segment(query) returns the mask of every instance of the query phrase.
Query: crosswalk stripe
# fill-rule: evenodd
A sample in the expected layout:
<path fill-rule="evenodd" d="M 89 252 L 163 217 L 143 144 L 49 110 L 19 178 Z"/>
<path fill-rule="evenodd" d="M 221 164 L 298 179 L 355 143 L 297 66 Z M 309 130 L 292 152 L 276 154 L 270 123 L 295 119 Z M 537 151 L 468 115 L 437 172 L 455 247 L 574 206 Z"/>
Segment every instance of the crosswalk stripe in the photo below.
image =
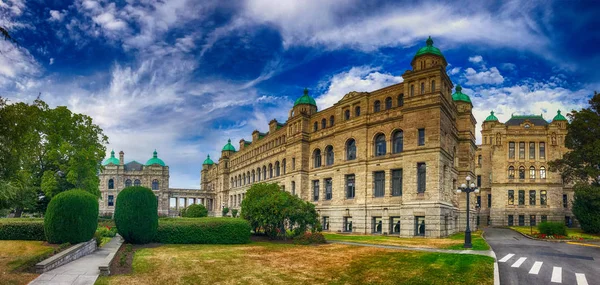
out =
<path fill-rule="evenodd" d="M 555 267 L 557 266 L 553 267 L 551 282 L 556 283 L 562 283 L 562 268 L 560 267 Z"/>
<path fill-rule="evenodd" d="M 579 273 L 575 273 L 576 277 L 577 285 L 588 285 L 587 278 L 586 280 L 585 274 Z"/>
<path fill-rule="evenodd" d="M 543 263 L 543 262 L 536 261 L 532 267 L 529 272 L 529 274 L 536 274 L 536 276 L 539 272 Z"/>
<path fill-rule="evenodd" d="M 507 255 L 498 261 L 501 262 L 505 262 L 507 261 L 515 255 L 513 254 L 509 254 Z"/>
<path fill-rule="evenodd" d="M 518 259 L 511 267 L 517 267 L 517 268 L 521 266 L 521 264 L 528 258 L 524 257 L 522 257 Z"/>

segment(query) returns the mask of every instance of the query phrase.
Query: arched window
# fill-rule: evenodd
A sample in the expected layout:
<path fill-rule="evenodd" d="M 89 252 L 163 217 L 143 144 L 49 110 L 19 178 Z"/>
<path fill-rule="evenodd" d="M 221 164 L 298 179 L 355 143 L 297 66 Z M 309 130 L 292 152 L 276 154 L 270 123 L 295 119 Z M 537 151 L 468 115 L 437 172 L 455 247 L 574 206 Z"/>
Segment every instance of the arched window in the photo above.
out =
<path fill-rule="evenodd" d="M 422 83 L 421 84 L 420 94 L 424 94 L 425 92 L 425 85 L 426 84 Z"/>
<path fill-rule="evenodd" d="M 345 120 L 349 120 L 350 118 L 350 110 L 345 110 L 345 114 L 344 116 Z"/>
<path fill-rule="evenodd" d="M 410 86 L 410 95 L 411 97 L 414 96 L 414 84 Z"/>
<path fill-rule="evenodd" d="M 321 124 L 321 129 L 325 129 L 326 127 L 327 122 L 326 119 L 322 119 Z"/>
<path fill-rule="evenodd" d="M 235 184 L 233 176 L 230 180 L 231 180 L 230 185 L 230 187 L 235 187 Z"/>
<path fill-rule="evenodd" d="M 141 186 L 141 181 L 139 179 L 135 179 L 134 182 L 134 186 Z"/>
<path fill-rule="evenodd" d="M 330 117 L 330 127 L 333 127 L 334 125 L 334 120 L 335 120 L 333 115 L 331 116 Z"/>
<path fill-rule="evenodd" d="M 114 181 L 113 179 L 109 179 L 108 182 L 108 189 L 114 189 Z"/>
<path fill-rule="evenodd" d="M 326 152 L 326 165 L 333 165 L 334 161 L 334 154 L 333 147 L 331 146 L 327 146 L 325 150 Z"/>
<path fill-rule="evenodd" d="M 286 173 L 286 159 L 283 159 L 282 162 L 282 171 L 284 176 Z"/>
<path fill-rule="evenodd" d="M 478 166 L 481 166 L 482 164 L 482 155 L 479 155 L 478 158 Z"/>
<path fill-rule="evenodd" d="M 510 179 L 514 179 L 515 177 L 515 170 L 514 166 L 510 166 L 508 169 L 508 178 Z"/>
<path fill-rule="evenodd" d="M 384 134 L 380 134 L 375 137 L 374 145 L 375 155 L 376 156 L 386 155 L 386 145 L 385 136 Z"/>
<path fill-rule="evenodd" d="M 152 190 L 159 190 L 159 181 L 155 179 L 152 182 Z"/>
<path fill-rule="evenodd" d="M 393 152 L 395 153 L 399 153 L 403 151 L 403 131 L 401 130 L 397 131 L 396 131 L 393 136 Z"/>
<path fill-rule="evenodd" d="M 522 166 L 520 166 L 519 169 L 519 179 L 525 179 L 525 168 Z"/>
<path fill-rule="evenodd" d="M 132 182 L 131 179 L 127 179 L 125 182 L 125 187 L 130 187 L 132 186 Z"/>
<path fill-rule="evenodd" d="M 258 181 L 261 181 L 261 171 L 260 166 L 257 170 L 257 177 Z"/>
<path fill-rule="evenodd" d="M 313 155 L 314 167 L 317 168 L 321 166 L 321 153 L 320 149 L 315 149 L 313 153 Z"/>
<path fill-rule="evenodd" d="M 432 80 L 431 85 L 431 91 L 434 92 L 435 90 L 435 80 Z"/>
<path fill-rule="evenodd" d="M 355 109 L 355 117 L 361 116 L 360 115 L 360 106 L 356 106 Z"/>
<path fill-rule="evenodd" d="M 273 178 L 273 165 L 271 164 L 269 164 L 269 178 Z"/>
<path fill-rule="evenodd" d="M 263 166 L 263 180 L 266 180 L 267 178 L 267 170 L 266 166 Z"/>
<path fill-rule="evenodd" d="M 385 106 L 386 110 L 388 110 L 392 108 L 392 99 L 391 97 L 387 97 L 385 101 Z"/>
<path fill-rule="evenodd" d="M 530 179 L 535 179 L 536 174 L 536 170 L 534 166 L 531 166 L 529 170 L 530 170 L 530 175 L 529 173 Z"/>
<path fill-rule="evenodd" d="M 546 179 L 546 170 L 544 166 L 541 166 L 540 169 L 540 179 Z"/>
<path fill-rule="evenodd" d="M 250 184 L 251 182 L 250 171 L 248 171 L 246 175 L 247 179 L 247 184 Z"/>
<path fill-rule="evenodd" d="M 399 95 L 398 96 L 397 101 L 398 107 L 402 107 L 404 104 L 404 94 L 402 93 Z"/>
<path fill-rule="evenodd" d="M 279 161 L 276 161 L 275 166 L 275 175 L 276 177 L 280 176 L 280 165 Z"/>
<path fill-rule="evenodd" d="M 315 132 L 318 130 L 318 123 L 316 122 L 315 121 L 313 125 L 314 127 L 313 128 Z"/>
<path fill-rule="evenodd" d="M 377 99 L 374 103 L 374 112 L 379 112 L 381 108 L 381 102 L 378 100 Z"/>
<path fill-rule="evenodd" d="M 347 141 L 346 146 L 346 155 L 347 153 L 346 159 L 348 160 L 352 160 L 356 159 L 356 143 L 354 139 L 351 139 Z"/>
<path fill-rule="evenodd" d="M 255 170 L 252 170 L 252 180 L 251 180 L 253 184 L 256 180 L 254 179 L 256 178 L 256 174 Z"/>

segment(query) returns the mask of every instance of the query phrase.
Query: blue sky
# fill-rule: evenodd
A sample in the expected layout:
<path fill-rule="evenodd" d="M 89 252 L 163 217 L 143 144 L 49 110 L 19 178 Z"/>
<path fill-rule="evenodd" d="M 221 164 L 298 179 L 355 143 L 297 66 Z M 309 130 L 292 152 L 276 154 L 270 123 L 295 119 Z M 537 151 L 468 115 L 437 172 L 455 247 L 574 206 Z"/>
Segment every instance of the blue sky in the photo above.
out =
<path fill-rule="evenodd" d="M 401 73 L 410 68 L 411 58 L 430 34 L 449 62 L 448 72 L 454 83 L 463 85 L 463 92 L 471 96 L 478 125 L 478 142 L 480 124 L 493 108 L 502 122 L 514 114 L 542 114 L 550 120 L 558 110 L 580 109 L 600 86 L 600 16 L 600 4 L 596 1 L 446 1 L 358 1 L 344 0 L 312 1 L 275 1 L 259 0 L 237 1 L 131 0 L 114 2 L 93 0 L 75 1 L 50 1 L 0 0 L 0 25 L 9 28 L 19 45 L 0 40 L 0 94 L 14 102 L 23 101 L 31 102 L 38 94 L 52 106 L 65 105 L 75 111 L 90 115 L 109 137 L 108 149 L 123 150 L 127 160 L 147 161 L 155 148 L 171 170 L 170 187 L 199 188 L 201 163 L 209 153 L 215 160 L 229 137 L 237 148 L 240 138 L 251 139 L 252 130 L 266 131 L 271 118 L 285 123 L 293 102 L 307 86 L 321 109 L 330 106 L 349 91 L 370 91 L 402 81 Z"/>

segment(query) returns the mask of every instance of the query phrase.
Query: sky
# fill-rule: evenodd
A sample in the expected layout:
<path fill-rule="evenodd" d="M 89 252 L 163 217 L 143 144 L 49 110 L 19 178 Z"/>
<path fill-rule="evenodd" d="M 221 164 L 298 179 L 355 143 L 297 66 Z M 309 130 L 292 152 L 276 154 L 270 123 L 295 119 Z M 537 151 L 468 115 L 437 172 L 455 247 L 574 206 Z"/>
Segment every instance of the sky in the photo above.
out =
<path fill-rule="evenodd" d="M 199 188 L 201 164 L 209 153 L 216 162 L 229 137 L 238 148 L 240 139 L 250 140 L 253 130 L 267 132 L 269 120 L 286 121 L 294 101 L 307 87 L 321 109 L 327 108 L 351 91 L 371 91 L 400 82 L 414 55 L 430 35 L 448 62 L 447 71 L 454 84 L 460 84 L 473 103 L 479 144 L 481 123 L 492 109 L 501 122 L 508 120 L 512 114 L 541 114 L 550 121 L 559 109 L 564 112 L 585 107 L 594 90 L 600 90 L 600 1 L 380 1 L 322 0 L 318 1 L 256 0 L 238 1 L 132 0 L 118 1 L 0 0 L 0 25 L 7 28 L 18 43 L 0 40 L 0 95 L 14 102 L 32 102 L 38 95 L 51 106 L 67 106 L 73 111 L 91 116 L 109 138 L 107 150 L 124 151 L 126 161 L 136 160 L 143 163 L 151 157 L 154 149 L 170 168 L 170 187 Z"/>

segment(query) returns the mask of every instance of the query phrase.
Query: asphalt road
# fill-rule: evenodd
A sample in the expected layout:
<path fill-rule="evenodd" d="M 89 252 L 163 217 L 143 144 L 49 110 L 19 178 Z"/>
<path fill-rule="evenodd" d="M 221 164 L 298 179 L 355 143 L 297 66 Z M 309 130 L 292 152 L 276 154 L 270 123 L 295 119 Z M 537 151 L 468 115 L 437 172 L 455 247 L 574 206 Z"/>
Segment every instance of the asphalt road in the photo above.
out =
<path fill-rule="evenodd" d="M 554 242 L 531 240 L 509 229 L 495 228 L 485 228 L 485 238 L 492 248 L 497 257 L 499 268 L 500 284 L 504 285 L 519 284 L 568 284 L 585 285 L 600 284 L 600 248 Z"/>

